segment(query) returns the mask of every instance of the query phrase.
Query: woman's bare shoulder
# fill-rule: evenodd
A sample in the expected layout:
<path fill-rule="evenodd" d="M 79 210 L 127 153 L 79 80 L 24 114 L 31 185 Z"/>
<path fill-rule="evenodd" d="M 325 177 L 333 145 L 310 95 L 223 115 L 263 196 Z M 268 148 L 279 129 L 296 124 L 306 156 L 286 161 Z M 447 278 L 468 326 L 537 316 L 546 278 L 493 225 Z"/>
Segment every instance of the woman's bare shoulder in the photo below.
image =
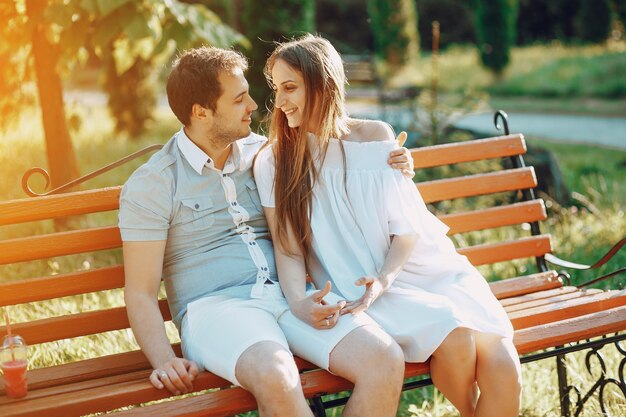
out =
<path fill-rule="evenodd" d="M 377 120 L 370 120 L 352 119 L 350 125 L 350 133 L 343 138 L 345 140 L 359 142 L 366 142 L 379 141 L 392 140 L 394 136 L 391 126 L 383 121 Z"/>

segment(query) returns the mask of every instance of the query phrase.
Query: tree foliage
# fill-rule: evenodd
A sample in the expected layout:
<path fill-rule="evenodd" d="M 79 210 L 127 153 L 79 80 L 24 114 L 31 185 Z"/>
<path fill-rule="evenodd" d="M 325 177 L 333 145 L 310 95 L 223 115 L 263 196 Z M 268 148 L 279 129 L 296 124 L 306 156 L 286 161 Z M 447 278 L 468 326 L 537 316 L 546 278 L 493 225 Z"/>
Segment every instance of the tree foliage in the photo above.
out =
<path fill-rule="evenodd" d="M 413 0 L 368 0 L 368 12 L 370 17 L 376 56 L 385 61 L 392 67 L 397 67 L 403 65 L 416 57 L 419 49 L 419 42 L 417 28 L 417 12 Z"/>
<path fill-rule="evenodd" d="M 518 4 L 517 0 L 477 0 L 476 15 L 477 25 L 476 23 L 478 46 L 480 50 L 480 55 L 483 65 L 493 71 L 496 75 L 500 75 L 508 64 L 510 57 L 510 49 L 513 44 L 515 37 L 515 26 Z"/>
<path fill-rule="evenodd" d="M 580 5 L 580 0 L 519 0 L 519 11 L 517 21 L 517 43 L 522 45 L 532 43 L 538 41 L 549 41 L 557 39 L 563 42 L 570 42 L 576 39 L 577 35 L 575 25 L 576 16 Z"/>
<path fill-rule="evenodd" d="M 107 64 L 107 84 L 113 97 L 122 93 L 129 99 L 124 102 L 111 100 L 113 114 L 124 121 L 118 127 L 130 126 L 125 118 L 136 118 L 137 114 L 123 110 L 145 100 L 140 94 L 145 91 L 140 84 L 145 80 L 140 72 L 168 60 L 175 49 L 182 49 L 202 43 L 226 46 L 236 43 L 248 45 L 244 37 L 222 23 L 216 15 L 203 6 L 186 4 L 175 0 L 63 0 L 14 0 L 0 2 L 0 58 L 5 65 L 0 66 L 0 110 L 11 109 L 7 114 L 14 118 L 23 108 L 28 96 L 28 86 L 41 81 L 35 77 L 34 65 L 39 57 L 32 41 L 39 39 L 55 52 L 53 60 L 49 59 L 45 74 L 52 83 L 60 85 L 60 78 L 74 66 L 84 64 L 91 55 Z M 41 95 L 42 90 L 39 84 L 39 103 L 42 109 L 44 122 L 48 119 L 50 109 L 61 109 L 55 127 L 57 132 L 67 132 L 62 95 L 58 94 Z M 52 167 L 51 155 L 73 165 L 71 144 L 60 146 L 46 128 L 46 140 L 49 163 Z M 52 184 L 70 180 L 57 173 L 51 168 Z M 135 79 L 138 84 L 127 90 L 121 88 L 120 81 Z M 3 119 L 0 127 L 6 128 L 8 119 Z M 30 97 L 36 97 L 33 88 Z"/>
<path fill-rule="evenodd" d="M 580 0 L 580 6 L 576 18 L 576 26 L 579 37 L 583 42 L 599 43 L 606 40 L 611 30 L 612 13 L 610 0 Z"/>

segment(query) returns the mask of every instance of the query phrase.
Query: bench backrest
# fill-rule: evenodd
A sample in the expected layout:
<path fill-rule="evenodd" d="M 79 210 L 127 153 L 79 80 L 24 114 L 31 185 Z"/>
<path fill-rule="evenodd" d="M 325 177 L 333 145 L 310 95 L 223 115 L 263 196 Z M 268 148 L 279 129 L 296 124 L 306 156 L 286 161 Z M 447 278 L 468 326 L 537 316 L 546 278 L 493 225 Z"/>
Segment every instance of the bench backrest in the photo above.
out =
<path fill-rule="evenodd" d="M 30 345 L 130 328 L 120 292 L 124 285 L 120 235 L 116 223 L 121 186 L 101 189 L 25 199 L 0 203 L 0 266 L 0 306 L 20 305 L 35 312 L 43 309 L 38 319 L 14 324 L 14 331 L 22 335 Z M 457 200 L 533 188 L 537 183 L 532 166 L 504 169 L 499 162 L 485 167 L 494 171 L 419 182 L 418 187 L 426 202 L 437 205 L 436 210 L 441 219 L 451 227 L 450 235 L 470 237 L 457 239 L 457 243 L 479 241 L 472 234 L 478 231 L 513 226 L 521 235 L 502 242 L 499 234 L 496 241 L 487 241 L 459 248 L 476 265 L 487 265 L 518 258 L 540 257 L 551 250 L 549 235 L 528 236 L 528 228 L 519 226 L 545 219 L 546 213 L 542 200 L 509 203 L 506 199 L 498 201 L 497 206 L 470 211 L 439 213 Z M 521 134 L 415 149 L 413 153 L 416 171 L 466 162 L 506 159 L 524 154 L 527 148 Z M 90 294 L 111 298 L 110 291 L 117 292 L 102 310 L 90 311 L 89 306 L 82 311 L 58 312 L 54 318 L 39 301 Z M 105 212 L 104 225 L 84 227 L 78 226 L 75 230 L 55 231 L 51 220 L 80 215 L 79 219 L 67 223 L 83 223 L 88 216 Z M 164 320 L 169 321 L 171 317 L 165 300 L 160 300 L 160 306 Z M 40 265 L 31 276 L 19 276 L 33 264 Z M 34 224 L 25 233 L 21 227 Z M 6 328 L 1 326 L 0 336 L 6 333 Z M 132 340 L 129 331 L 125 336 Z"/>

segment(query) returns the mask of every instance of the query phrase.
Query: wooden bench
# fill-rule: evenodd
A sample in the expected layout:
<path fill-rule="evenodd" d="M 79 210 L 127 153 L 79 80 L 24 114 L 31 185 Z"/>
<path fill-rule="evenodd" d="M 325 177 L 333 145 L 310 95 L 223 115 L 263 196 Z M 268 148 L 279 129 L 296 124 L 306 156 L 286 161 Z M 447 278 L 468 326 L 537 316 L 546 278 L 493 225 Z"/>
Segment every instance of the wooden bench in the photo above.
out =
<path fill-rule="evenodd" d="M 0 389 L 0 416 L 76 416 L 169 398 L 167 391 L 154 389 L 147 380 L 151 369 L 142 352 L 137 350 L 74 361 L 71 339 L 121 330 L 119 338 L 130 338 L 129 324 L 124 306 L 119 301 L 124 282 L 120 251 L 121 241 L 116 222 L 120 186 L 108 188 L 17 200 L 0 203 L 0 223 L 3 237 L 0 243 L 0 264 L 5 268 L 0 286 L 0 306 L 11 306 L 11 312 L 34 311 L 40 318 L 14 324 L 13 329 L 32 346 L 57 341 L 49 355 L 59 364 L 29 370 L 29 395 L 23 399 L 9 399 Z M 534 235 L 512 237 L 504 241 L 485 241 L 458 249 L 476 265 L 490 265 L 522 258 L 535 258 L 541 269 L 534 273 L 493 282 L 491 288 L 507 310 L 515 328 L 515 344 L 524 361 L 558 354 L 554 347 L 579 348 L 568 344 L 606 335 L 623 339 L 626 328 L 626 291 L 583 290 L 567 284 L 557 272 L 546 268 L 542 257 L 552 251 L 549 235 L 539 233 L 536 223 L 547 218 L 544 203 L 536 199 L 505 204 L 508 199 L 499 199 L 497 205 L 463 212 L 442 212 L 458 199 L 505 192 L 514 194 L 537 186 L 533 167 L 500 168 L 499 160 L 512 158 L 523 163 L 521 156 L 527 149 L 520 134 L 417 149 L 413 151 L 416 170 L 474 161 L 492 161 L 493 171 L 421 182 L 417 185 L 427 203 L 438 204 L 438 214 L 451 228 L 450 235 L 474 243 L 479 230 L 513 230 L 528 234 L 528 229 L 519 225 L 531 224 Z M 247 392 L 208 372 L 203 372 L 193 385 L 200 394 L 140 407 L 127 408 L 119 412 L 119 416 L 229 416 L 257 408 L 254 398 Z M 322 400 L 320 396 L 351 389 L 350 383 L 297 358 L 305 394 L 319 415 L 324 415 L 322 407 L 338 405 L 342 400 Z M 91 294 L 97 297 L 110 297 L 116 290 L 119 298 L 110 307 L 90 312 L 87 304 L 84 311 L 53 316 L 41 304 L 47 300 Z M 53 273 L 34 277 L 8 278 L 7 274 L 36 270 L 37 265 L 54 265 Z M 55 232 L 50 220 L 77 215 L 81 217 L 64 222 L 79 225 L 74 229 Z M 407 364 L 406 377 L 426 376 L 429 370 L 428 363 Z M 160 300 L 164 321 L 171 319 L 166 300 Z M 407 383 L 407 388 L 426 384 L 427 380 Z M 5 327 L 0 327 L 0 337 L 6 333 Z"/>

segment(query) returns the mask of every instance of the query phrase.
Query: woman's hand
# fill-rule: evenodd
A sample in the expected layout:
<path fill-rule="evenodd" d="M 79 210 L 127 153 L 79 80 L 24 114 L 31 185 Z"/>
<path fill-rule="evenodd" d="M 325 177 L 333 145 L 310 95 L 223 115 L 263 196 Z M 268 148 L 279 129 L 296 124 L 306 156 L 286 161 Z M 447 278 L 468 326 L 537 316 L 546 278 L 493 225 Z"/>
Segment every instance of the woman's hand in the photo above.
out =
<path fill-rule="evenodd" d="M 323 299 L 330 291 L 332 285 L 328 280 L 323 290 L 317 291 L 306 297 L 290 303 L 290 307 L 294 315 L 306 323 L 317 329 L 329 329 L 335 326 L 340 316 L 340 312 L 347 302 L 341 301 L 334 305 L 328 305 Z"/>
<path fill-rule="evenodd" d="M 403 146 L 407 138 L 407 134 L 403 131 L 398 135 L 396 139 L 398 143 L 402 148 L 391 151 L 389 157 L 388 163 L 392 168 L 401 170 L 404 176 L 409 178 L 413 178 L 415 174 L 414 169 L 414 162 L 411 154 L 409 150 Z"/>
<path fill-rule="evenodd" d="M 355 285 L 360 286 L 365 286 L 366 290 L 362 297 L 356 300 L 346 303 L 346 306 L 341 310 L 341 314 L 352 313 L 354 316 L 367 310 L 372 303 L 384 292 L 385 287 L 379 278 L 368 276 L 364 276 L 355 281 Z"/>

